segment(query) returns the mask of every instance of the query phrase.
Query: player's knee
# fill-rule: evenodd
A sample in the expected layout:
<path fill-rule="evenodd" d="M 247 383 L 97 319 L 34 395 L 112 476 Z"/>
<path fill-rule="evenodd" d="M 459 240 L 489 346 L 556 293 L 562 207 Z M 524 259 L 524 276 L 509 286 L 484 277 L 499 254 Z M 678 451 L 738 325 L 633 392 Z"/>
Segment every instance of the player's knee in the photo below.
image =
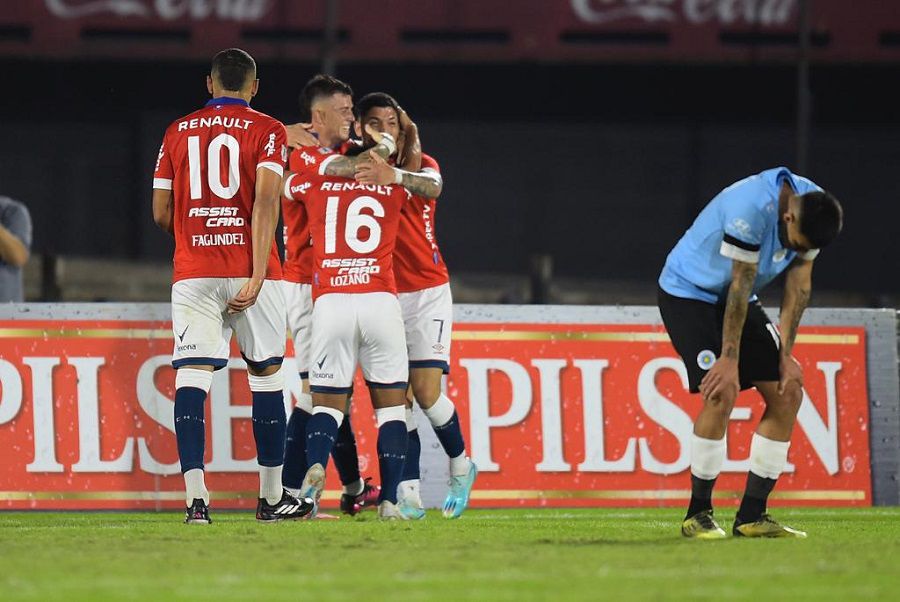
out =
<path fill-rule="evenodd" d="M 410 378 L 413 395 L 416 402 L 421 408 L 426 409 L 431 407 L 439 398 L 441 394 L 441 385 L 440 378 L 436 379 L 430 378 L 430 375 L 411 375 Z"/>
<path fill-rule="evenodd" d="M 280 373 L 281 366 L 279 363 L 274 365 L 270 365 L 260 368 L 253 367 L 248 365 L 247 369 L 249 374 L 256 377 L 266 377 L 274 375 L 277 373 Z"/>
<path fill-rule="evenodd" d="M 771 395 L 766 398 L 766 403 L 770 410 L 775 411 L 786 416 L 792 417 L 796 416 L 799 411 L 803 398 L 801 386 L 788 386 L 784 392 L 780 394 Z"/>
<path fill-rule="evenodd" d="M 726 393 L 721 393 L 714 397 L 704 400 L 704 404 L 708 411 L 711 411 L 725 420 L 729 419 L 735 404 L 736 396 Z"/>

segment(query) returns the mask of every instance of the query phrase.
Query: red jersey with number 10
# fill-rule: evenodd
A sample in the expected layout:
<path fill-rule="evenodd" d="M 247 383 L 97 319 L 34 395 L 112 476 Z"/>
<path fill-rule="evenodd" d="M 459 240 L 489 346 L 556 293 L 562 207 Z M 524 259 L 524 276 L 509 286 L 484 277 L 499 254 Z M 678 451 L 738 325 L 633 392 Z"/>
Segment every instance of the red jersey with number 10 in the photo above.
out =
<path fill-rule="evenodd" d="M 266 168 L 281 176 L 287 159 L 286 133 L 283 125 L 275 119 L 252 109 L 242 99 L 218 98 L 212 100 L 202 109 L 175 121 L 166 130 L 155 169 L 153 188 L 173 190 L 175 247 L 173 280 L 216 277 L 251 277 L 253 256 L 251 225 L 258 168 Z M 274 240 L 268 261 L 266 279 L 281 279 L 281 267 Z"/>
<path fill-rule="evenodd" d="M 401 209 L 411 196 L 406 189 L 397 185 L 382 186 L 362 184 L 351 179 L 305 172 L 291 175 L 285 183 L 285 197 L 293 201 L 301 201 L 306 205 L 313 248 L 313 274 L 312 291 L 313 299 L 331 293 L 397 292 L 394 277 L 393 260 Z M 320 173 L 328 163 L 328 159 L 320 165 Z"/>
<path fill-rule="evenodd" d="M 449 282 L 448 270 L 438 247 L 435 229 L 435 216 L 437 200 L 413 195 L 412 200 L 403 207 L 399 229 L 399 234 L 395 251 L 395 261 L 394 268 L 398 292 L 412 292 L 438 286 Z M 430 155 L 423 154 L 421 169 L 441 173 L 438 164 Z"/>

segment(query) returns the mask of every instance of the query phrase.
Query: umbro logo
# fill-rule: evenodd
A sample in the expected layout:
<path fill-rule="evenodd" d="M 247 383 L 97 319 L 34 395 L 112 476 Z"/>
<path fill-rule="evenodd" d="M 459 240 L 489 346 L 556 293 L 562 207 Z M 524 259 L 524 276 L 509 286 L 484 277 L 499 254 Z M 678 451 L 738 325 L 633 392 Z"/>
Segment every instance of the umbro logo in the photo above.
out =
<path fill-rule="evenodd" d="M 325 361 L 327 357 L 327 353 L 325 357 L 324 355 L 323 358 L 318 362 L 317 363 L 318 368 L 321 370 Z"/>
<path fill-rule="evenodd" d="M 178 335 L 179 341 L 182 342 L 183 342 L 184 337 L 189 327 L 189 325 L 185 327 L 185 328 L 182 332 L 182 333 Z"/>

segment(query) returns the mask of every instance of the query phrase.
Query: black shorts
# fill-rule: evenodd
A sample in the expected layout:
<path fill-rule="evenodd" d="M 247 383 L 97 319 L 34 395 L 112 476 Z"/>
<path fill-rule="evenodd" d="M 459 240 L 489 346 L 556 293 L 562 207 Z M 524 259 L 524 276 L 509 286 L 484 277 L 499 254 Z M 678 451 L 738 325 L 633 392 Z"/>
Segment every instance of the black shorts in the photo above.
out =
<path fill-rule="evenodd" d="M 698 393 L 700 382 L 721 352 L 722 331 L 725 309 L 725 304 L 713 304 L 701 301 L 676 297 L 659 288 L 658 293 L 658 304 L 662 318 L 672 343 L 687 368 L 691 393 Z M 739 376 L 741 390 L 751 388 L 756 381 L 778 381 L 780 377 L 779 355 L 780 339 L 777 331 L 758 301 L 749 303 L 741 339 L 739 359 Z"/>

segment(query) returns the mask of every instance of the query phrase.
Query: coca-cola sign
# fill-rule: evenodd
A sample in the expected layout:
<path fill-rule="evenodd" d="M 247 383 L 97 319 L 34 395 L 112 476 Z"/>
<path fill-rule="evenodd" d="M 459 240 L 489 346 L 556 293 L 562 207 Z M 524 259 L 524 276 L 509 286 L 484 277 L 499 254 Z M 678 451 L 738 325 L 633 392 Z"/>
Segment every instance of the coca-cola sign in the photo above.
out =
<path fill-rule="evenodd" d="M 799 0 L 571 0 L 571 5 L 575 14 L 582 22 L 592 24 L 605 24 L 630 19 L 635 19 L 649 23 L 672 23 L 683 22 L 693 24 L 703 24 L 714 23 L 727 26 L 736 25 L 784 26 L 795 22 Z"/>
<path fill-rule="evenodd" d="M 267 14 L 274 4 L 274 0 L 45 0 L 45 5 L 51 15 L 63 19 L 77 19 L 101 15 L 112 15 L 123 18 L 156 18 L 168 21 L 187 19 L 198 21 L 212 18 L 242 22 L 256 22 Z"/>

